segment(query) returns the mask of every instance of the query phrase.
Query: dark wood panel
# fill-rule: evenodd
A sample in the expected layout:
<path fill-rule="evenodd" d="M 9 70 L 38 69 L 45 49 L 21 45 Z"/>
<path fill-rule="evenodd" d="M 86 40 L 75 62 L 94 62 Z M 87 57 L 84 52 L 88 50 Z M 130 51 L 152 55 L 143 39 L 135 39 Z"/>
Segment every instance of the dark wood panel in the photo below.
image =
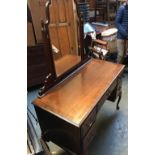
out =
<path fill-rule="evenodd" d="M 96 119 L 96 115 L 97 111 L 96 110 L 96 106 L 90 114 L 82 125 L 81 128 L 81 136 L 84 137 L 87 133 L 91 126 L 92 126 Z"/>
<path fill-rule="evenodd" d="M 64 148 L 66 148 L 73 152 L 77 152 L 78 153 L 82 152 L 82 150 L 80 138 L 80 132 L 79 128 L 75 127 L 74 125 L 70 124 L 63 120 L 55 116 L 50 113 L 47 112 L 36 106 L 35 107 L 35 108 L 39 121 L 42 132 L 42 135 L 45 141 L 52 141 L 56 144 L 63 147 Z"/>
<path fill-rule="evenodd" d="M 116 87 L 115 88 L 113 92 L 111 93 L 110 94 L 109 98 L 107 99 L 114 102 L 118 96 L 122 91 L 122 79 L 120 78 L 118 78 Z"/>
<path fill-rule="evenodd" d="M 86 152 L 89 145 L 95 136 L 96 134 L 96 127 L 94 123 L 90 128 L 90 129 L 87 134 L 83 141 L 83 146 L 82 144 L 83 148 L 83 152 Z"/>
<path fill-rule="evenodd" d="M 39 84 L 43 84 L 46 76 L 47 76 L 49 72 L 49 68 L 47 63 L 46 60 L 44 52 L 44 44 L 38 44 L 35 46 L 27 47 L 27 87 L 31 87 Z"/>

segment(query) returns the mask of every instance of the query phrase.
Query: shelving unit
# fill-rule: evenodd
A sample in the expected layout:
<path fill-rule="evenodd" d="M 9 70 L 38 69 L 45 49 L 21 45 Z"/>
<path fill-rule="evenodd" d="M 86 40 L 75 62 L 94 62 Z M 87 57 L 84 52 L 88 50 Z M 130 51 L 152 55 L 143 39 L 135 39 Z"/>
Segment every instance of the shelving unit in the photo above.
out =
<path fill-rule="evenodd" d="M 81 12 L 83 16 L 82 15 L 83 18 L 84 23 L 85 22 L 89 22 L 89 17 L 90 19 L 89 14 L 89 10 L 90 6 L 88 2 L 79 2 L 78 4 L 78 8 L 80 12 Z"/>
<path fill-rule="evenodd" d="M 110 23 L 114 23 L 116 14 L 117 12 L 117 10 L 120 4 L 119 5 L 119 0 L 79 0 L 79 2 L 87 2 L 89 4 L 90 10 L 89 10 L 91 15 L 90 16 L 90 21 L 94 21 L 99 22 L 106 21 Z"/>
<path fill-rule="evenodd" d="M 96 0 L 95 3 L 95 21 L 104 21 L 106 17 L 106 11 L 107 7 L 105 2 L 100 0 Z"/>
<path fill-rule="evenodd" d="M 107 18 L 106 19 L 109 23 L 113 24 L 114 23 L 117 12 L 118 6 L 119 8 L 119 4 L 118 0 L 106 0 L 107 10 Z"/>

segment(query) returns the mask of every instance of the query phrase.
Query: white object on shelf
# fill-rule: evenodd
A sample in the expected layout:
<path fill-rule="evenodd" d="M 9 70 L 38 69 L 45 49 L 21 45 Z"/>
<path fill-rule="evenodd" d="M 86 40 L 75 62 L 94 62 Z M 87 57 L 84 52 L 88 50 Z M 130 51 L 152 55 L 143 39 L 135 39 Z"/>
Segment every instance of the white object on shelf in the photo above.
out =
<path fill-rule="evenodd" d="M 95 46 L 93 47 L 99 52 L 103 54 L 104 57 L 108 52 L 108 50 Z"/>
<path fill-rule="evenodd" d="M 118 30 L 116 29 L 118 28 L 111 28 L 109 29 L 104 31 L 100 34 L 104 37 L 106 37 L 116 34 Z"/>

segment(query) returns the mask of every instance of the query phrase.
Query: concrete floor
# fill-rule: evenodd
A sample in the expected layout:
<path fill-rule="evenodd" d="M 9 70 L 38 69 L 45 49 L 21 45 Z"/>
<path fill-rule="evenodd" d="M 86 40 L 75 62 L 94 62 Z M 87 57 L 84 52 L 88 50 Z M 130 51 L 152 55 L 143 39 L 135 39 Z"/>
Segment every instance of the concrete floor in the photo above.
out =
<path fill-rule="evenodd" d="M 91 143 L 88 149 L 88 155 L 127 155 L 128 153 L 128 74 L 126 73 L 123 78 L 123 91 L 122 98 L 120 102 L 120 110 L 116 111 L 116 103 L 110 102 L 111 101 L 106 101 L 105 103 L 98 114 L 96 123 L 97 127 L 97 132 L 96 136 Z M 59 147 L 51 142 L 48 144 L 52 153 L 56 155 L 67 155 L 67 153 Z M 35 114 L 31 101 L 36 98 L 38 89 L 33 90 L 29 91 L 28 96 L 28 106 L 31 111 Z M 33 123 L 34 121 L 34 126 L 37 132 L 38 136 L 39 138 L 40 136 L 40 130 L 39 125 L 35 122 L 33 118 L 32 119 Z"/>

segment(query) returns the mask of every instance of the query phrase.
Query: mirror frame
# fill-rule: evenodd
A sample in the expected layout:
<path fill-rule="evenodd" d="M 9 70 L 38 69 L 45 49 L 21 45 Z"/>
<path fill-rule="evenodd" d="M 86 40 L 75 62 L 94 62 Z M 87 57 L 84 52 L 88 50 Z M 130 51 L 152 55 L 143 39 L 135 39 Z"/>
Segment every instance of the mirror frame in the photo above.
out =
<path fill-rule="evenodd" d="M 46 78 L 45 77 L 44 85 L 39 91 L 39 97 L 41 97 L 45 95 L 49 90 L 50 89 L 61 82 L 62 81 L 69 77 L 79 69 L 77 68 L 80 68 L 91 59 L 86 53 L 85 55 L 84 44 L 84 33 L 83 26 L 82 13 L 81 15 L 78 8 L 78 4 L 76 0 L 72 0 L 75 2 L 76 7 L 77 15 L 79 19 L 79 30 L 80 36 L 79 49 L 79 53 L 81 57 L 81 61 L 60 75 L 58 77 L 56 74 L 56 69 L 55 67 L 53 54 L 51 46 L 52 38 L 49 37 L 49 31 L 48 26 L 50 22 L 49 7 L 51 5 L 52 5 L 51 0 L 50 0 L 46 2 L 45 11 L 46 15 L 46 19 L 45 21 L 41 20 L 42 30 L 42 35 L 45 46 L 44 44 L 44 50 L 46 58 L 50 71 Z"/>

